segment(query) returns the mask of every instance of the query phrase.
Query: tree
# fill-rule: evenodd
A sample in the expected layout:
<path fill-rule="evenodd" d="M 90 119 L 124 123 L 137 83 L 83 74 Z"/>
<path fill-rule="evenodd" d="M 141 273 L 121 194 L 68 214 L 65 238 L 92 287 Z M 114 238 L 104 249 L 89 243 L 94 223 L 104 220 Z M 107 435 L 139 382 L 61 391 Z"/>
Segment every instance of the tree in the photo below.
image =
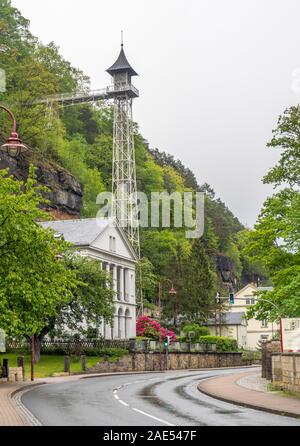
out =
<path fill-rule="evenodd" d="M 268 198 L 265 203 L 254 229 L 249 235 L 247 250 L 248 254 L 255 260 L 261 261 L 270 274 L 275 290 L 267 293 L 267 299 L 272 301 L 276 305 L 275 307 L 263 301 L 258 303 L 251 311 L 250 315 L 256 314 L 259 319 L 264 319 L 275 320 L 284 314 L 291 317 L 300 316 L 300 297 L 299 293 L 300 273 L 300 256 L 299 243 L 300 239 L 299 216 L 299 192 L 289 189 L 284 189 L 272 197 Z"/>
<path fill-rule="evenodd" d="M 173 325 L 176 330 L 179 323 L 178 318 L 186 313 L 186 307 L 188 298 L 188 294 L 186 292 L 186 285 L 189 279 L 189 278 L 186 274 L 186 266 L 190 259 L 191 246 L 189 241 L 185 239 L 177 240 L 175 251 L 170 259 L 167 271 L 167 278 L 172 281 L 176 294 L 169 294 L 170 285 L 169 281 L 165 284 L 167 288 L 163 293 L 163 315 L 168 320 L 173 319 Z M 163 285 L 164 281 L 162 281 Z"/>
<path fill-rule="evenodd" d="M 0 171 L 0 327 L 6 331 L 8 335 L 34 336 L 42 330 L 47 320 L 58 315 L 58 308 L 69 300 L 77 284 L 75 273 L 67 268 L 64 263 L 57 260 L 57 255 L 66 251 L 70 247 L 67 243 L 54 237 L 51 231 L 43 229 L 36 221 L 45 218 L 46 214 L 39 209 L 40 204 L 47 202 L 42 198 L 41 192 L 46 189 L 37 186 L 32 167 L 27 182 L 14 180 L 5 170 Z"/>
<path fill-rule="evenodd" d="M 185 309 L 185 315 L 192 321 L 202 320 L 206 318 L 214 306 L 215 285 L 215 278 L 208 258 L 206 254 L 203 240 L 200 238 L 194 241 L 192 246 L 191 253 L 184 267 L 184 274 L 186 278 L 185 283 L 185 301 L 184 305 Z"/>
<path fill-rule="evenodd" d="M 264 177 L 263 181 L 266 183 L 272 183 L 276 186 L 286 183 L 291 187 L 300 185 L 300 106 L 298 105 L 286 109 L 283 115 L 279 117 L 278 124 L 275 130 L 273 130 L 273 139 L 268 143 L 268 147 L 280 149 L 282 152 L 279 161 L 276 166 L 272 168 L 268 174 Z"/>
<path fill-rule="evenodd" d="M 148 258 L 144 257 L 139 260 L 139 261 L 136 267 L 136 284 L 137 294 L 138 298 L 143 292 L 143 298 L 150 302 L 156 302 L 157 294 L 157 285 L 160 279 L 155 275 L 154 271 L 154 267 Z"/>
<path fill-rule="evenodd" d="M 64 332 L 68 330 L 86 335 L 87 327 L 93 327 L 98 328 L 102 321 L 113 325 L 114 305 L 114 292 L 111 286 L 111 278 L 106 272 L 102 270 L 100 262 L 89 258 L 83 257 L 70 251 L 61 260 L 67 269 L 71 271 L 76 276 L 77 285 L 68 299 L 63 302 L 58 302 L 55 314 L 46 319 L 44 327 L 36 334 L 36 346 L 37 354 L 39 355 L 42 341 L 48 333 Z"/>

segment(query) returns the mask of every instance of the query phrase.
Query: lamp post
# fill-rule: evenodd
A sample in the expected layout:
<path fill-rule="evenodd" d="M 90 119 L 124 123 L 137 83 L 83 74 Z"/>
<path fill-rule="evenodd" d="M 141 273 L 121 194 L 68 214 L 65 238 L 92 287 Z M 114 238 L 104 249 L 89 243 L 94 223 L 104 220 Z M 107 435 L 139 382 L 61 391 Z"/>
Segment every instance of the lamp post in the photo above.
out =
<path fill-rule="evenodd" d="M 162 289 L 164 281 L 168 281 L 170 283 L 171 287 L 168 293 L 170 294 L 168 295 L 174 295 L 177 293 L 174 287 L 172 280 L 168 278 L 164 278 L 166 279 L 161 279 L 159 283 L 158 294 L 158 298 L 159 316 L 159 320 L 161 323 L 161 307 Z M 160 340 L 160 370 L 163 370 L 162 361 L 162 344 Z M 165 351 L 166 357 L 166 368 L 168 368 L 168 346 Z"/>
<path fill-rule="evenodd" d="M 10 117 L 12 121 L 12 128 L 11 133 L 8 139 L 7 140 L 0 148 L 2 151 L 6 151 L 10 156 L 17 157 L 19 154 L 28 150 L 27 146 L 23 144 L 19 138 L 17 131 L 17 126 L 15 117 L 11 110 L 0 104 L 0 109 L 4 110 Z"/>
<path fill-rule="evenodd" d="M 159 283 L 158 301 L 159 313 L 159 318 L 161 321 L 161 305 L 162 291 L 163 283 L 164 281 L 168 281 L 171 285 L 171 287 L 168 293 L 170 294 L 168 295 L 176 295 L 177 293 L 177 292 L 174 287 L 172 280 L 168 278 L 164 279 L 161 279 Z"/>

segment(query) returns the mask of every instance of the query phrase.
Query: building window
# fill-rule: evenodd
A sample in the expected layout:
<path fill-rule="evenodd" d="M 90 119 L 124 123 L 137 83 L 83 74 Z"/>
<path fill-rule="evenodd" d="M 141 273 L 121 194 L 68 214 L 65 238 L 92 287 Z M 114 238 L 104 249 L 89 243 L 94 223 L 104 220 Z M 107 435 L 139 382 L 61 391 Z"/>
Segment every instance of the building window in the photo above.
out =
<path fill-rule="evenodd" d="M 112 252 L 116 252 L 116 238 L 112 236 L 109 236 L 109 250 Z"/>
<path fill-rule="evenodd" d="M 262 320 L 261 323 L 261 327 L 264 328 L 268 328 L 268 324 L 267 320 Z"/>
<path fill-rule="evenodd" d="M 255 305 L 255 298 L 253 298 L 248 296 L 247 298 L 246 296 L 246 305 Z"/>
<path fill-rule="evenodd" d="M 267 335 L 261 335 L 260 337 L 262 341 L 267 341 L 269 338 L 269 336 Z"/>

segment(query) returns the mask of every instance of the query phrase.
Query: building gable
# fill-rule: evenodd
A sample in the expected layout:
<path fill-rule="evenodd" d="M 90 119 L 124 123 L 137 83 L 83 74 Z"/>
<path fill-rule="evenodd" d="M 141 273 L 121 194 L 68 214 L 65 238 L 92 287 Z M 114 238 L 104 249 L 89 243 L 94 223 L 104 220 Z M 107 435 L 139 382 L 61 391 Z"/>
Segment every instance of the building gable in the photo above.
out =
<path fill-rule="evenodd" d="M 96 237 L 90 245 L 90 248 L 94 248 L 120 256 L 131 260 L 132 261 L 137 261 L 137 257 L 127 239 L 122 230 L 115 225 L 114 224 L 110 224 Z"/>
<path fill-rule="evenodd" d="M 242 289 L 235 293 L 236 296 L 241 296 L 252 295 L 254 291 L 257 291 L 257 287 L 255 285 L 251 284 L 247 284 L 247 285 L 242 288 Z"/>

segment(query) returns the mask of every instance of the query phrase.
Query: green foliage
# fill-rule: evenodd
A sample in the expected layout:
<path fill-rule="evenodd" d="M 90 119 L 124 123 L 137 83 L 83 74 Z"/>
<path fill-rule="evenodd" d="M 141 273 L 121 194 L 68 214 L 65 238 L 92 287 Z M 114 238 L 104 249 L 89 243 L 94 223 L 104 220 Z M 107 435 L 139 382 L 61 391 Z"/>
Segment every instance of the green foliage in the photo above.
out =
<path fill-rule="evenodd" d="M 184 342 L 191 340 L 191 342 L 198 342 L 202 336 L 208 336 L 210 332 L 208 328 L 195 323 L 193 324 L 187 324 L 183 326 L 182 330 L 184 334 L 182 338 Z M 189 333 L 193 331 L 194 335 L 190 340 L 189 334 Z"/>
<path fill-rule="evenodd" d="M 205 319 L 214 306 L 215 284 L 215 279 L 213 271 L 211 268 L 209 260 L 205 251 L 205 247 L 203 241 L 200 239 L 195 239 L 193 243 L 190 255 L 184 266 L 184 277 L 186 277 L 185 286 L 184 284 L 186 298 L 184 303 L 185 309 L 185 314 L 189 314 L 192 320 Z"/>
<path fill-rule="evenodd" d="M 70 141 L 65 142 L 60 146 L 58 148 L 58 152 L 59 158 L 63 166 L 67 169 L 83 184 L 84 200 L 82 214 L 85 217 L 95 217 L 99 207 L 96 204 L 96 199 L 99 193 L 103 192 L 105 189 L 100 173 L 96 168 L 88 167 L 86 160 L 86 155 L 88 151 L 88 146 L 81 136 L 77 135 Z"/>
<path fill-rule="evenodd" d="M 300 315 L 300 297 L 299 293 L 300 275 L 300 257 L 299 244 L 300 234 L 298 220 L 299 193 L 290 189 L 284 189 L 267 200 L 260 215 L 254 231 L 250 232 L 247 250 L 250 255 L 262 262 L 270 273 L 275 289 L 267 293 L 261 293 L 262 296 L 272 301 L 275 306 L 271 305 L 266 302 L 260 302 L 253 308 L 249 314 L 256 315 L 260 320 L 263 319 L 275 320 L 282 316 L 296 317 Z"/>
<path fill-rule="evenodd" d="M 36 223 L 37 219 L 45 218 L 46 214 L 37 207 L 44 201 L 40 194 L 43 189 L 36 183 L 32 168 L 27 182 L 18 181 L 7 175 L 6 171 L 0 171 L 0 311 L 0 327 L 4 329 L 8 335 L 20 334 L 29 336 L 43 329 L 46 318 L 57 316 L 57 307 L 63 304 L 69 300 L 77 283 L 74 273 L 65 267 L 64 263 L 58 261 L 55 256 L 62 253 L 68 249 L 68 244 L 54 237 L 51 231 L 44 230 Z"/>
<path fill-rule="evenodd" d="M 86 335 L 85 329 L 80 330 L 81 325 L 83 328 L 85 323 L 96 326 L 102 318 L 108 323 L 112 323 L 114 312 L 114 291 L 106 284 L 111 282 L 111 278 L 102 269 L 99 261 L 77 255 L 72 253 L 65 256 L 63 261 L 67 268 L 75 273 L 77 281 L 77 287 L 73 292 L 72 297 L 65 306 L 60 309 L 59 316 L 56 321 L 56 326 L 67 327 L 72 330 L 78 330 L 82 332 Z"/>
<path fill-rule="evenodd" d="M 272 304 L 260 300 L 249 312 L 248 316 L 256 316 L 259 320 L 266 319 L 274 321 L 283 316 L 290 317 L 300 317 L 300 311 L 300 195 L 299 191 L 300 165 L 300 108 L 298 106 L 287 109 L 279 119 L 277 127 L 273 132 L 273 137 L 268 146 L 273 148 L 281 148 L 282 152 L 279 162 L 268 174 L 263 181 L 267 183 L 273 183 L 276 187 L 283 184 L 289 185 L 266 200 L 254 229 L 248 236 L 248 242 L 245 249 L 247 255 L 253 259 L 262 263 L 270 275 L 274 287 L 273 291 L 258 293 L 263 298 L 269 300 Z"/>
<path fill-rule="evenodd" d="M 277 128 L 273 132 L 273 139 L 268 143 L 268 147 L 281 149 L 281 156 L 279 161 L 264 178 L 264 183 L 272 183 L 276 186 L 283 184 L 289 184 L 290 187 L 300 185 L 300 106 L 298 105 L 286 109 L 283 115 L 279 117 Z"/>
<path fill-rule="evenodd" d="M 61 109 L 55 106 L 50 111 L 44 104 L 35 104 L 36 100 L 53 94 L 89 89 L 89 80 L 82 71 L 74 67 L 62 57 L 58 47 L 52 42 L 45 46 L 29 32 L 29 23 L 8 0 L 0 0 L 0 36 L 1 68 L 6 71 L 7 81 L 7 91 L 0 94 L 0 101 L 12 108 L 17 117 L 19 133 L 26 144 L 33 148 L 38 155 L 60 164 L 67 169 L 79 180 L 83 187 L 83 207 L 81 211 L 82 217 L 94 217 L 97 211 L 96 198 L 100 192 L 111 189 L 113 138 L 113 108 L 100 103 L 96 105 L 82 105 Z M 205 205 L 205 233 L 203 239 L 203 246 L 191 254 L 192 244 L 190 240 L 186 240 L 183 229 L 167 229 L 157 228 L 141 231 L 141 246 L 144 295 L 152 305 L 156 299 L 158 279 L 172 278 L 178 294 L 172 299 L 166 299 L 166 288 L 163 293 L 165 316 L 176 319 L 177 315 L 184 312 L 186 316 L 196 317 L 197 309 L 205 313 L 209 310 L 214 288 L 222 289 L 222 277 L 216 270 L 213 260 L 215 254 L 225 252 L 236 264 L 237 275 L 243 280 L 251 275 L 252 257 L 241 252 L 237 234 L 244 228 L 222 201 L 216 198 L 213 189 L 206 183 L 200 187 L 192 171 L 172 156 L 157 149 L 152 150 L 139 131 L 138 126 L 134 124 L 135 152 L 138 190 L 146 193 L 149 198 L 151 192 L 200 191 L 206 192 Z M 10 128 L 10 120 L 3 115 L 3 122 L 1 128 L 0 142 L 5 139 Z M 190 256 L 192 265 L 195 269 L 189 266 Z"/>
<path fill-rule="evenodd" d="M 85 355 L 89 357 L 97 357 L 101 358 L 106 357 L 110 357 L 119 358 L 128 354 L 128 350 L 120 348 L 114 348 L 106 347 L 108 348 L 87 347 L 83 347 L 78 344 L 78 346 L 75 346 L 73 352 L 68 345 L 64 346 L 46 346 L 41 349 L 42 354 L 59 356 L 60 355 Z"/>
<path fill-rule="evenodd" d="M 139 296 L 142 289 L 144 300 L 148 298 L 152 300 L 156 298 L 157 290 L 157 285 L 159 280 L 157 276 L 154 272 L 154 267 L 148 258 L 145 257 L 141 258 L 136 267 L 136 281 L 137 295 Z M 146 307 L 151 309 L 151 303 Z"/>
<path fill-rule="evenodd" d="M 217 351 L 220 352 L 234 352 L 238 351 L 238 346 L 236 340 L 230 338 L 218 336 L 204 336 L 200 337 L 199 342 L 203 344 L 208 343 L 216 344 Z"/>

